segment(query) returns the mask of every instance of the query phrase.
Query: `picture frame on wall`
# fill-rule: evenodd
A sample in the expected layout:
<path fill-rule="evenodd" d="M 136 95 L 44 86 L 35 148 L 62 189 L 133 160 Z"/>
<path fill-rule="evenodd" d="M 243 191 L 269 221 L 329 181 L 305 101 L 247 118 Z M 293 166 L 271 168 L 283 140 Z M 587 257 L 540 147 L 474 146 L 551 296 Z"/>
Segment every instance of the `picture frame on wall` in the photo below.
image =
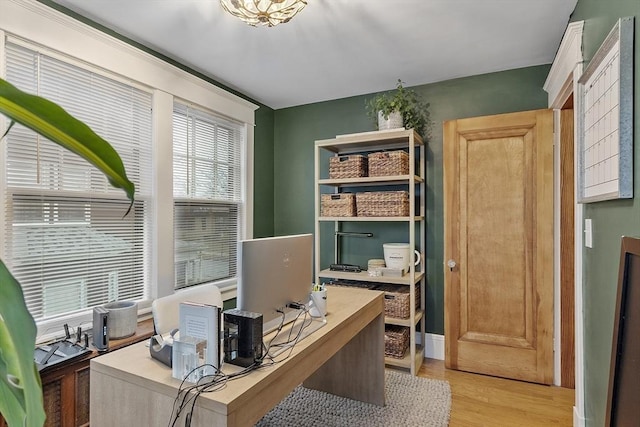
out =
<path fill-rule="evenodd" d="M 594 56 L 578 81 L 579 93 L 581 100 L 578 133 L 578 202 L 585 203 L 624 198 L 633 198 L 633 41 L 634 17 L 620 18 Z"/>

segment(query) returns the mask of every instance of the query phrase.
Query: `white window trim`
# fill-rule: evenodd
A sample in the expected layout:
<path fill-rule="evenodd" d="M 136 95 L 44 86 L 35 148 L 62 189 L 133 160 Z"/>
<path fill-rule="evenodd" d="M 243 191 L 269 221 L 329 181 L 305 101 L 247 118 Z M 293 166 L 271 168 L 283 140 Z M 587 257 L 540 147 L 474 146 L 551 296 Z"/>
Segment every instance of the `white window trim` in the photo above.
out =
<path fill-rule="evenodd" d="M 582 44 L 584 21 L 576 21 L 568 24 L 557 53 L 543 87 L 548 94 L 548 107 L 554 109 L 554 119 L 556 124 L 560 122 L 559 112 L 571 93 L 574 95 L 574 125 L 579 124 L 579 113 L 582 107 L 578 80 L 582 74 L 584 65 Z M 574 243 L 575 299 L 574 303 L 575 321 L 575 404 L 573 408 L 573 426 L 584 426 L 586 422 L 585 412 L 584 379 L 584 330 L 583 307 L 583 228 L 583 205 L 575 201 L 574 206 L 575 239 Z M 559 386 L 561 365 L 560 352 L 560 337 L 559 333 L 560 313 L 559 304 L 560 286 L 559 223 L 559 205 L 560 184 L 557 178 L 553 186 L 556 197 L 556 207 L 554 223 L 554 250 L 555 254 L 554 271 L 554 281 L 556 306 L 554 323 L 555 337 L 555 384 Z M 556 165 L 554 176 L 559 178 L 560 164 L 559 146 L 560 148 L 559 132 L 554 137 L 554 161 Z M 577 154 L 578 132 L 574 132 L 574 149 Z M 573 168 L 576 177 L 578 172 L 576 155 Z M 574 194 L 578 195 L 577 180 L 575 181 Z"/>
<path fill-rule="evenodd" d="M 174 96 L 231 119 L 245 124 L 246 136 L 246 146 L 242 148 L 245 173 L 243 180 L 243 195 L 245 199 L 244 227 L 240 230 L 242 238 L 251 238 L 253 234 L 253 156 L 255 111 L 259 106 L 224 90 L 154 56 L 89 26 L 34 0 L 1 0 L 0 6 L 0 73 L 4 77 L 4 37 L 8 35 L 17 37 L 88 64 L 95 68 L 119 75 L 153 89 L 153 189 L 152 196 L 155 203 L 152 238 L 152 299 L 173 293 L 174 284 L 173 241 L 173 213 L 172 176 L 165 171 L 172 171 L 172 135 L 171 128 Z M 220 285 L 224 299 L 234 298 L 236 282 L 233 280 Z M 5 129 L 9 122 L 0 115 L 0 129 Z M 0 246 L 0 257 L 4 256 L 5 248 Z M 148 304 L 142 304 L 142 311 L 148 311 Z M 0 211 L 0 221 L 4 214 Z"/>
<path fill-rule="evenodd" d="M 147 86 L 161 90 L 241 122 L 254 125 L 254 113 L 256 105 L 224 90 L 154 56 L 59 12 L 34 0 L 1 0 L 0 5 L 0 29 L 17 36 L 126 77 Z"/>

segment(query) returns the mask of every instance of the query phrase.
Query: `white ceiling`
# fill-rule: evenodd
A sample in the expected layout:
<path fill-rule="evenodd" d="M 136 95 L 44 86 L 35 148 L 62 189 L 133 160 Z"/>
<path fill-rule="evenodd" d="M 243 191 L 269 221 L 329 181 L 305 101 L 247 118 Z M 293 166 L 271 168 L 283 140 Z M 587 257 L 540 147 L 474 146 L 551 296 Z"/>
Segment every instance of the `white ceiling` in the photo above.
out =
<path fill-rule="evenodd" d="M 274 109 L 376 92 L 393 88 L 398 79 L 411 86 L 497 71 L 551 63 L 577 0 L 308 0 L 308 5 L 289 23 L 270 28 L 249 26 L 223 11 L 218 0 L 53 0 L 58 3 L 188 66 Z"/>

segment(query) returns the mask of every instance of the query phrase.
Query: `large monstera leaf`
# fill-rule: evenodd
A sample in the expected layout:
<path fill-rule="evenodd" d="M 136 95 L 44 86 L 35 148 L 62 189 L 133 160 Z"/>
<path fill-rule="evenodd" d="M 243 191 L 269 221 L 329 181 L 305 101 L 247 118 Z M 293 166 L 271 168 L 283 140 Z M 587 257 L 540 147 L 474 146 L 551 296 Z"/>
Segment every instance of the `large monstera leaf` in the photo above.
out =
<path fill-rule="evenodd" d="M 26 306 L 20 285 L 0 260 L 0 410 L 9 426 L 42 426 L 45 418 L 40 378 L 34 362 L 34 349 L 37 330 L 35 323 Z"/>
<path fill-rule="evenodd" d="M 34 320 L 28 311 L 20 285 L 10 273 L 4 264 L 0 260 L 0 412 L 10 426 L 38 427 L 43 425 L 45 419 L 41 384 L 34 360 L 34 352 L 37 329 Z M 105 174 L 111 185 L 124 191 L 131 202 L 129 210 L 134 202 L 135 186 L 128 180 L 122 160 L 112 146 L 94 132 L 85 124 L 73 117 L 58 105 L 43 98 L 25 93 L 0 78 L 0 112 L 11 120 L 3 138 L 15 123 L 21 124 L 82 157 Z"/>
<path fill-rule="evenodd" d="M 29 128 L 82 157 L 105 174 L 112 186 L 123 189 L 133 204 L 135 188 L 133 183 L 128 180 L 122 160 L 112 146 L 98 135 L 84 123 L 76 119 L 55 103 L 40 97 L 23 92 L 4 80 L 0 79 L 0 112 L 11 119 L 11 123 L 5 134 L 9 131 L 15 121 Z"/>

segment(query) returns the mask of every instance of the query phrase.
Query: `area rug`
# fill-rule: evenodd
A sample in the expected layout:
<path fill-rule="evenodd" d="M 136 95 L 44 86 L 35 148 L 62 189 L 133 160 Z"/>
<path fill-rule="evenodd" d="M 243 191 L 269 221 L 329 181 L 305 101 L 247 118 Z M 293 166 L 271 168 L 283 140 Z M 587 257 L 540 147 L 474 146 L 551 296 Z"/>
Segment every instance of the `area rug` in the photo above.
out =
<path fill-rule="evenodd" d="M 439 427 L 448 425 L 451 405 L 451 392 L 448 382 L 411 376 L 407 373 L 386 370 L 385 392 L 386 405 L 382 407 L 353 400 L 306 388 L 299 386 L 277 406 L 263 417 L 255 426 L 262 427 L 327 427 L 350 426 L 375 427 L 380 426 L 423 427 L 428 426 Z"/>

